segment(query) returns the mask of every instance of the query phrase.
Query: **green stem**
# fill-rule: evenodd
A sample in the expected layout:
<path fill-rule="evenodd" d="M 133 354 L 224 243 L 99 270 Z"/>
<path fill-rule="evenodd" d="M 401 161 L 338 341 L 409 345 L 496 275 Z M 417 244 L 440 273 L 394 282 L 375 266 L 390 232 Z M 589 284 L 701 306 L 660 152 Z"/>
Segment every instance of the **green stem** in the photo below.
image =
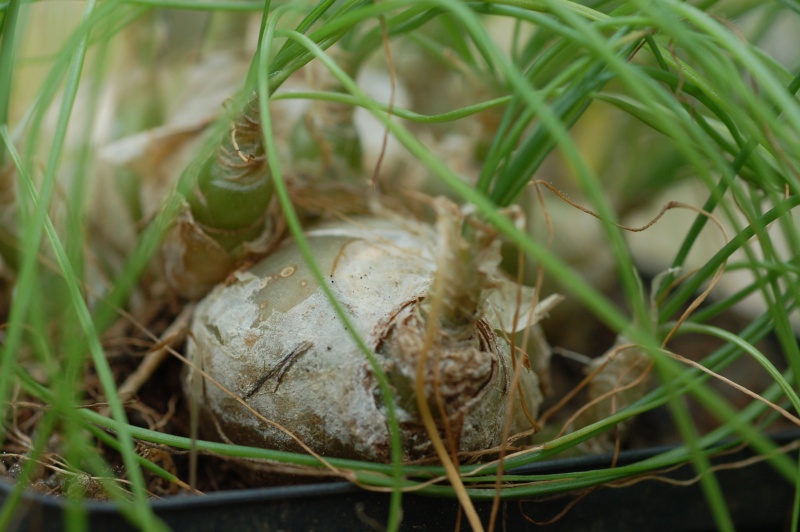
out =
<path fill-rule="evenodd" d="M 234 121 L 229 131 L 224 133 L 215 152 L 200 164 L 194 186 L 188 191 L 187 198 L 195 219 L 207 233 L 229 251 L 235 250 L 240 245 L 261 235 L 267 221 L 267 207 L 272 197 L 273 192 L 261 136 L 261 121 L 258 98 L 254 94 L 245 105 L 242 112 Z"/>
<path fill-rule="evenodd" d="M 21 0 L 10 0 L 7 8 L 0 23 L 0 35 L 2 35 L 2 41 L 0 41 L 0 126 L 8 125 L 10 97 L 12 82 L 12 75 L 14 59 L 14 43 L 21 2 Z M 5 150 L 0 150 L 0 169 L 5 165 Z"/>
<path fill-rule="evenodd" d="M 399 423 L 390 385 L 384 371 L 372 351 L 357 332 L 350 317 L 331 289 L 317 263 L 302 230 L 299 218 L 292 206 L 281 172 L 274 139 L 267 131 L 271 131 L 271 119 L 266 100 L 261 100 L 261 111 L 265 127 L 264 139 L 268 152 L 268 158 L 278 198 L 283 209 L 285 218 L 300 251 L 312 272 L 316 281 L 322 289 L 338 315 L 360 349 L 365 355 L 378 382 L 380 391 L 385 399 L 390 446 L 390 455 L 392 467 L 392 478 L 394 486 L 391 496 L 389 521 L 387 525 L 387 530 L 395 530 L 399 528 L 401 513 L 402 458 L 403 454 Z M 304 36 L 296 33 L 288 33 L 289 37 L 296 40 L 318 55 L 318 59 L 323 62 L 348 89 L 352 90 L 352 80 L 319 49 Z M 265 36 L 263 48 L 259 50 L 260 72 L 267 72 L 267 60 L 269 56 L 269 47 L 275 31 L 274 25 L 269 25 Z M 260 76 L 258 80 L 259 94 L 265 99 L 270 92 L 268 76 Z"/>
<path fill-rule="evenodd" d="M 8 126 L 10 98 L 12 83 L 12 75 L 14 60 L 14 44 L 21 0 L 10 0 L 3 15 L 0 25 L 0 34 L 3 38 L 0 42 L 0 127 Z M 0 209 L 11 209 L 16 202 L 14 190 L 13 174 L 6 167 L 7 150 L 0 145 Z M 0 227 L 0 254 L 7 265 L 13 269 L 18 267 L 18 251 L 15 245 L 17 237 L 12 227 Z"/>

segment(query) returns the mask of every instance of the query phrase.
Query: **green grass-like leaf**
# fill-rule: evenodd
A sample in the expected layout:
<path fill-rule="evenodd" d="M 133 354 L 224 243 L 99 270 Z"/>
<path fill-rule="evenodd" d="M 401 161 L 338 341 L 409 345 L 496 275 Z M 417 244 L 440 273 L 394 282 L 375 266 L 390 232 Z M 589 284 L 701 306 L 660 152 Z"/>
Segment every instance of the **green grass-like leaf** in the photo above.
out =
<path fill-rule="evenodd" d="M 31 20 L 52 6 L 11 0 L 0 7 L 0 178 L 11 171 L 11 200 L 0 205 L 0 277 L 14 279 L 0 352 L 0 402 L 10 405 L 16 389 L 46 406 L 20 477 L 30 479 L 50 437 L 59 437 L 71 472 L 107 477 L 111 468 L 92 448 L 98 441 L 120 454 L 131 495 L 109 480 L 103 484 L 130 520 L 148 531 L 159 525 L 148 505 L 143 468 L 174 482 L 177 478 L 135 454 L 134 439 L 226 456 L 254 458 L 314 468 L 322 465 L 311 456 L 189 439 L 130 425 L 104 350 L 103 335 L 146 284 L 163 238 L 193 185 L 191 165 L 149 220 L 139 220 L 137 243 L 116 263 L 95 250 L 90 215 L 99 166 L 97 136 L 127 135 L 168 115 L 156 90 L 130 104 L 150 108 L 119 110 L 121 104 L 104 98 L 117 81 L 113 66 L 131 33 L 147 26 L 153 39 L 171 34 L 162 13 L 217 17 L 263 16 L 254 59 L 230 110 L 255 92 L 259 95 L 268 161 L 288 228 L 318 280 L 323 277 L 303 236 L 303 223 L 291 204 L 286 181 L 292 177 L 278 145 L 288 128 L 272 118 L 270 105 L 290 100 L 335 102 L 367 110 L 437 186 L 470 205 L 571 300 L 613 332 L 642 347 L 654 362 L 657 383 L 643 398 L 603 419 L 535 446 L 503 463 L 461 465 L 465 493 L 476 500 L 493 500 L 498 471 L 558 457 L 646 411 L 667 407 L 684 443 L 680 447 L 632 465 L 566 475 L 504 475 L 500 498 L 531 497 L 596 486 L 684 463 L 693 463 L 718 528 L 729 531 L 735 525 L 709 462 L 715 452 L 732 445 L 730 438 L 746 441 L 795 488 L 792 527 L 800 520 L 800 474 L 797 457 L 777 453 L 765 430 L 777 415 L 755 398 L 738 410 L 709 385 L 709 374 L 677 362 L 662 343 L 670 330 L 718 338 L 723 345 L 697 363 L 720 374 L 733 362 L 748 360 L 771 378 L 768 388 L 751 391 L 795 414 L 800 412 L 798 325 L 800 232 L 793 213 L 800 202 L 800 80 L 797 36 L 780 28 L 785 19 L 796 21 L 800 14 L 794 2 L 638 0 L 626 2 L 408 0 L 289 2 L 162 0 L 90 1 L 59 49 L 31 59 L 30 41 L 41 29 Z M 603 237 L 592 243 L 613 265 L 608 268 L 625 298 L 620 306 L 576 264 L 514 222 L 502 208 L 517 204 L 539 211 L 529 187 L 543 179 L 598 216 Z M 659 272 L 643 272 L 624 226 L 630 214 L 668 200 L 677 188 L 689 184 L 700 190 L 692 225 L 662 246 L 676 251 L 660 268 L 673 267 L 656 292 L 655 309 L 643 296 L 639 278 Z M 386 38 L 399 68 L 406 53 L 417 54 L 418 78 L 456 76 L 481 88 L 463 95 L 415 94 L 406 108 L 376 100 L 325 51 L 336 45 L 351 53 L 360 69 L 380 68 Z M 403 465 L 399 423 L 387 400 L 392 447 L 391 464 L 329 459 L 359 482 L 392 491 L 388 529 L 400 527 L 404 489 L 435 496 L 457 497 L 442 466 Z M 236 38 L 218 39 L 210 31 L 179 59 L 167 58 L 171 41 L 155 42 L 147 59 L 131 57 L 174 86 L 195 59 Z M 468 178 L 429 141 L 487 117 L 494 127 L 474 150 L 473 176 Z M 347 92 L 278 90 L 312 60 L 325 66 Z M 681 325 L 675 321 L 722 269 L 724 282 L 735 273 L 748 274 L 739 284 L 720 288 Z M 96 374 L 111 413 L 108 418 L 83 407 L 86 369 Z M 207 158 L 229 126 L 227 114 L 210 127 L 197 152 L 197 161 Z M 748 305 L 749 298 L 759 299 L 740 331 L 710 323 Z M 711 217 L 731 234 L 719 250 L 707 250 L 703 239 Z M 79 496 L 71 498 L 66 526 L 79 531 L 88 524 Z M 0 512 L 0 529 L 10 523 L 25 487 L 20 481 Z M 688 405 L 706 410 L 719 424 L 708 431 L 696 425 Z M 355 337 L 377 375 L 385 398 L 392 390 L 362 338 Z M 754 345 L 769 335 L 779 347 L 771 358 Z M 9 442 L 13 408 L 3 409 L 1 436 Z M 96 287 L 94 260 L 112 277 Z M 354 332 L 347 311 L 329 295 L 339 317 Z M 553 218 L 555 239 L 566 222 Z M 705 250 L 708 255 L 697 265 L 693 256 Z M 786 41 L 778 52 L 772 35 Z"/>

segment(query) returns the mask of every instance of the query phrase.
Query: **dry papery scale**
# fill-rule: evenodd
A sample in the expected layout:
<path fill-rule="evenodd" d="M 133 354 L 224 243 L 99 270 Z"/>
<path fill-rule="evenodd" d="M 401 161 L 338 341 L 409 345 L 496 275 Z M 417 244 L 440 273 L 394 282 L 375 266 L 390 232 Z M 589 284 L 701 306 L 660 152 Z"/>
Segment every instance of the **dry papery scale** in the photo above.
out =
<path fill-rule="evenodd" d="M 447 200 L 434 200 L 438 222 L 433 226 L 388 213 L 320 223 L 304 232 L 330 287 L 389 379 L 398 415 L 405 459 L 419 459 L 435 454 L 421 417 L 415 389 L 419 362 L 424 361 L 424 395 L 440 432 L 460 451 L 480 451 L 502 444 L 507 419 L 512 434 L 530 430 L 542 399 L 537 375 L 525 354 L 511 351 L 509 335 L 536 324 L 560 298 L 554 295 L 540 302 L 534 290 L 512 282 L 499 271 L 500 245 L 494 234 Z M 185 370 L 183 381 L 186 394 L 199 405 L 204 436 L 242 444 L 294 451 L 304 450 L 298 440 L 320 455 L 389 461 L 389 444 L 386 403 L 367 358 L 339 318 L 322 288 L 317 284 L 294 241 L 287 241 L 262 261 L 214 289 L 196 308 L 187 350 L 192 366 Z M 425 344 L 429 320 L 436 320 L 434 341 Z M 519 373 L 518 385 L 513 387 L 515 370 Z M 548 351 L 530 355 L 547 358 Z"/>

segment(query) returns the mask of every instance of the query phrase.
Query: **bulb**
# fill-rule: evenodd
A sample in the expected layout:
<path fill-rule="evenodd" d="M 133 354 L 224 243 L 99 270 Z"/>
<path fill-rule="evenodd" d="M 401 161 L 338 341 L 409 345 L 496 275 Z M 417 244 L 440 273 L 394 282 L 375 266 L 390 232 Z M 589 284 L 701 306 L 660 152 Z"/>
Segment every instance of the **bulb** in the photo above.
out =
<path fill-rule="evenodd" d="M 460 230 L 456 239 L 448 228 L 462 227 L 463 216 L 451 205 L 441 210 L 437 227 L 398 218 L 370 216 L 312 226 L 305 234 L 328 283 L 389 380 L 400 426 L 406 460 L 435 455 L 419 413 L 416 391 L 418 363 L 425 344 L 427 320 L 436 318 L 434 297 L 454 299 L 471 310 L 455 321 L 442 300 L 438 332 L 425 357 L 423 392 L 442 434 L 448 432 L 460 451 L 478 451 L 501 444 L 506 418 L 511 415 L 511 434 L 531 428 L 519 404 L 521 394 L 529 414 L 535 416 L 541 400 L 536 372 L 521 364 L 520 387 L 512 387 L 515 365 L 506 336 L 537 321 L 557 300 L 554 296 L 534 307 L 533 291 L 505 279 L 497 270 L 500 243 L 484 238 L 482 248 L 471 254 Z M 296 245 L 290 240 L 248 271 L 237 273 L 231 282 L 217 287 L 197 306 L 187 351 L 192 363 L 267 419 L 286 429 L 321 455 L 389 461 L 389 437 L 386 402 L 372 368 L 305 263 Z M 197 372 L 187 369 L 183 377 L 186 394 L 199 403 L 206 435 L 236 443 L 292 451 L 301 450 L 294 438 L 258 417 Z M 445 269 L 452 250 L 475 260 L 454 270 L 472 278 L 464 281 L 465 293 L 457 286 L 437 289 L 437 270 Z M 519 289 L 526 303 L 517 315 L 520 326 L 512 325 Z M 440 283 L 459 283 L 452 276 L 440 275 Z M 444 243 L 443 230 L 451 235 Z"/>

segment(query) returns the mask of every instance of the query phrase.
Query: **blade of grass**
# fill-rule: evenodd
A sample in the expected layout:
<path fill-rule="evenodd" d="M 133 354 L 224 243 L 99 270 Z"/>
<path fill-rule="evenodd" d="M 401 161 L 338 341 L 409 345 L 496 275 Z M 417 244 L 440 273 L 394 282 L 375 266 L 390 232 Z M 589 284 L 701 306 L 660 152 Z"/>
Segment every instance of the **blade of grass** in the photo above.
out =
<path fill-rule="evenodd" d="M 14 44 L 16 32 L 17 21 L 19 16 L 20 0 L 10 0 L 0 25 L 0 126 L 7 126 L 8 124 L 10 98 L 14 60 Z M 0 149 L 0 169 L 5 165 L 5 151 Z"/>
<path fill-rule="evenodd" d="M 392 472 L 397 487 L 391 492 L 389 519 L 387 525 L 387 530 L 397 530 L 400 526 L 402 494 L 399 488 L 402 477 L 402 459 L 403 455 L 399 424 L 395 410 L 394 401 L 390 384 L 375 356 L 358 333 L 347 313 L 332 291 L 314 258 L 313 252 L 304 236 L 301 223 L 292 205 L 288 191 L 282 177 L 277 148 L 272 133 L 272 125 L 268 102 L 270 91 L 267 75 L 260 75 L 258 79 L 258 86 L 265 147 L 268 154 L 268 161 L 275 185 L 275 190 L 284 213 L 284 217 L 297 246 L 309 267 L 316 282 L 322 289 L 347 330 L 360 349 L 364 353 L 377 380 L 386 405 Z M 260 72 L 264 73 L 268 72 L 268 58 L 278 16 L 273 13 L 274 23 L 268 24 L 262 42 L 262 47 L 259 51 Z M 343 71 L 339 70 L 338 74 L 352 83 Z M 331 68 L 332 62 L 326 65 Z M 303 35 L 295 32 L 294 35 Z M 318 57 L 323 59 L 324 54 Z"/>
<path fill-rule="evenodd" d="M 44 228 L 69 291 L 70 301 L 79 321 L 107 401 L 111 409 L 114 419 L 120 423 L 119 435 L 122 458 L 129 476 L 134 496 L 133 507 L 129 508 L 128 515 L 141 523 L 146 529 L 159 530 L 164 529 L 153 513 L 148 503 L 147 495 L 144 489 L 144 480 L 137 463 L 133 441 L 127 429 L 127 420 L 122 403 L 117 393 L 114 377 L 106 359 L 100 340 L 78 284 L 78 280 L 63 246 L 49 217 L 45 215 L 43 222 Z M 0 133 L 17 165 L 17 169 L 29 195 L 37 208 L 42 211 L 35 187 L 21 161 L 10 143 L 6 128 L 0 128 Z M 69 382 L 62 389 L 54 404 L 69 409 L 73 403 L 69 398 L 69 388 L 75 383 Z"/>

